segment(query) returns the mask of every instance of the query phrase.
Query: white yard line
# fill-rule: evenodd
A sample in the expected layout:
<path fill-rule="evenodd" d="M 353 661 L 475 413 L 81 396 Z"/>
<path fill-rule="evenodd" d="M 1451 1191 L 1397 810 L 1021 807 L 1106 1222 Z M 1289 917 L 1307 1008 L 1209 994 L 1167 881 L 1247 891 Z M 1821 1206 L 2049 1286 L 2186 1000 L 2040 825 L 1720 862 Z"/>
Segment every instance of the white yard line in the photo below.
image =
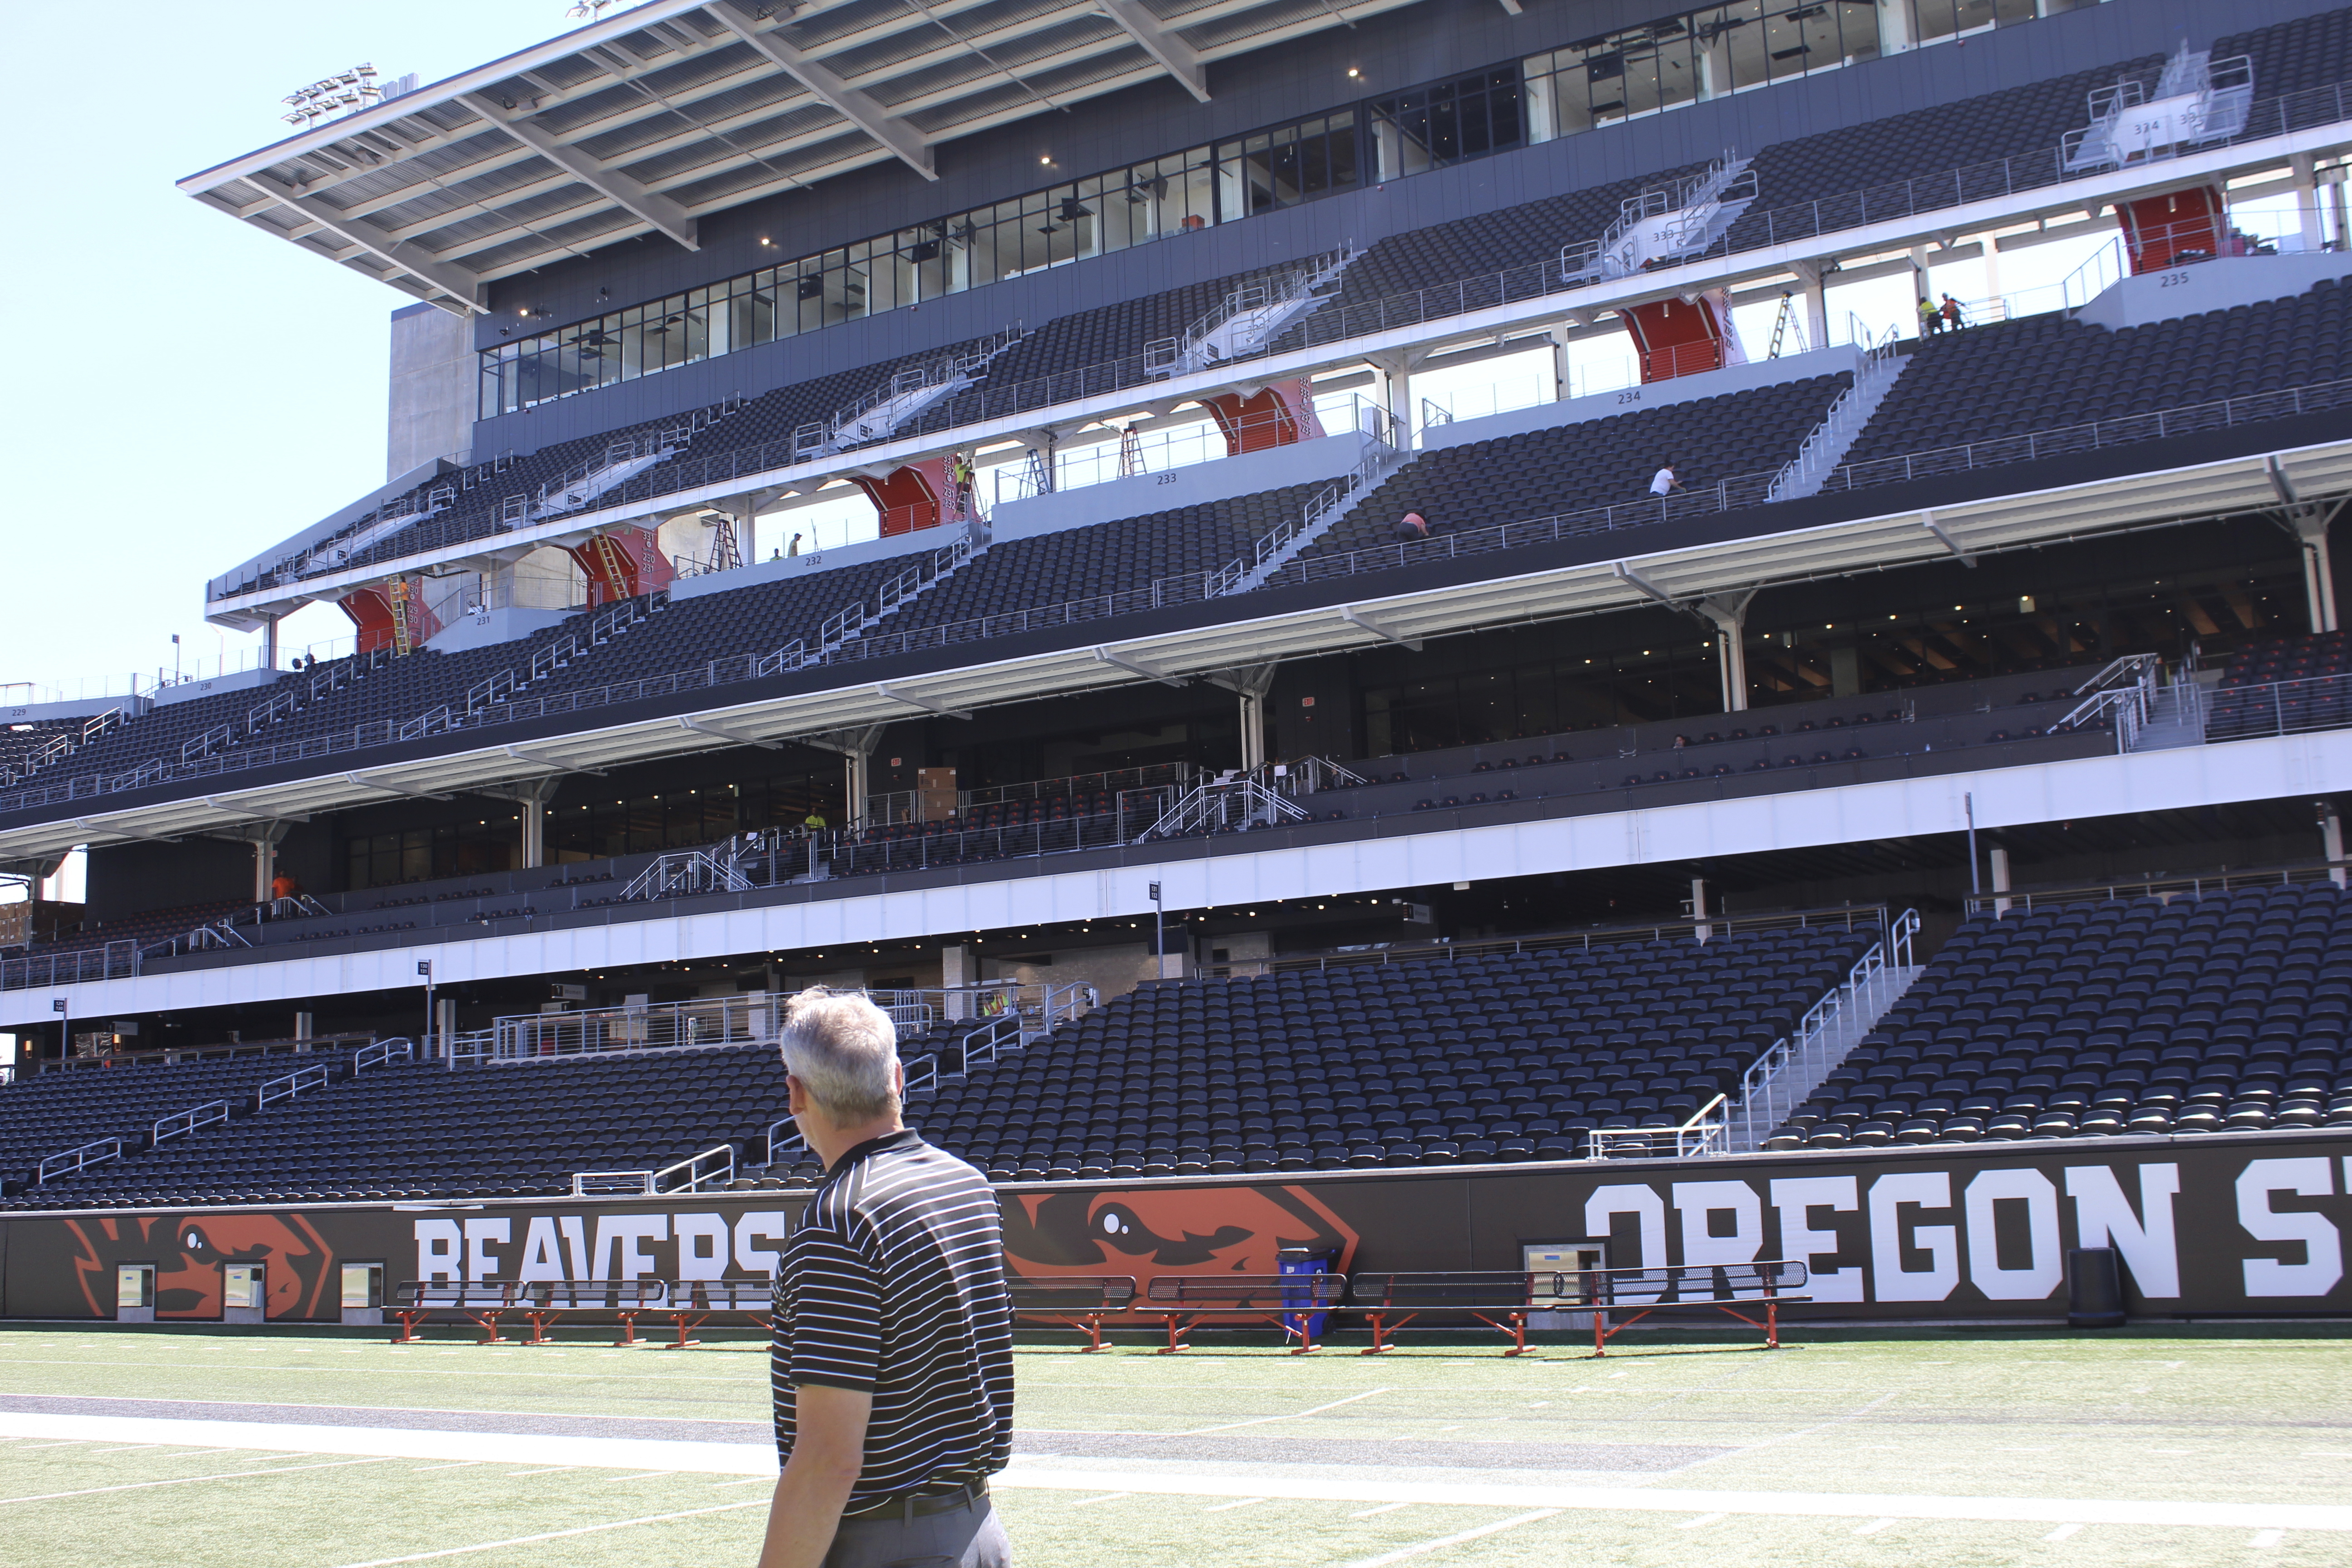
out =
<path fill-rule="evenodd" d="M 1367 1391 L 1303 1411 L 1286 1415 L 1274 1415 L 1193 1429 L 1171 1435 L 1181 1436 L 1197 1436 L 1266 1424 L 1302 1419 L 1327 1411 L 1393 1391 L 1391 1387 L 1383 1387 Z"/>
<path fill-rule="evenodd" d="M 1441 1550 L 1446 1547 L 1508 1531 L 1523 1525 L 1556 1516 L 1563 1510 L 1556 1508 L 1532 1511 L 1348 1563 L 1343 1568 L 1381 1568 L 1385 1565 Z"/>
<path fill-rule="evenodd" d="M 392 1565 L 427 1561 L 549 1542 L 610 1531 L 654 1524 L 766 1505 L 762 1500 L 643 1517 L 555 1531 L 347 1564 L 343 1568 L 388 1568 Z"/>
<path fill-rule="evenodd" d="M 1020 1459 L 992 1481 L 1005 1489 L 1234 1499 L 1255 1497 L 1383 1505 L 1407 1503 L 1507 1508 L 1816 1518 L 1976 1521 L 1995 1522 L 2352 1531 L 2352 1505 L 2296 1502 L 2252 1503 L 2193 1500 L 1706 1489 L 1650 1486 L 1527 1485 L 1202 1473 L 1187 1470 L 1084 1469 Z M 656 1470 L 765 1479 L 776 1474 L 772 1446 L 387 1428 L 57 1415 L 0 1411 L 0 1436 L 109 1443 L 140 1442 L 473 1463 L 519 1462 L 627 1471 Z"/>
<path fill-rule="evenodd" d="M 256 1476 L 289 1474 L 380 1462 L 377 1458 L 361 1458 L 289 1466 L 268 1470 L 246 1470 L 205 1476 L 185 1477 L 131 1483 L 123 1483 L 45 1494 L 32 1494 L 0 1499 L 0 1505 L 54 1500 L 152 1488 L 246 1479 Z"/>

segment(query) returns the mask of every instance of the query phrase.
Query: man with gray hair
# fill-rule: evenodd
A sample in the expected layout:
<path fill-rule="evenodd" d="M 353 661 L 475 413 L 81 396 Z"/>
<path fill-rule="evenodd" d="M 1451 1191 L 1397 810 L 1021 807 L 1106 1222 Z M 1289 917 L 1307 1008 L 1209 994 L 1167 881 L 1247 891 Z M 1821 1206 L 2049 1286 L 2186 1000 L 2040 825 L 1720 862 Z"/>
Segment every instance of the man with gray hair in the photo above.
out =
<path fill-rule="evenodd" d="M 777 1444 L 782 1462 L 759 1568 L 877 1568 L 908 1563 L 1006 1568 L 1010 1549 L 988 1498 L 987 1479 L 1009 1461 L 1013 1398 L 1011 1315 L 996 1201 L 981 1172 L 925 1142 L 900 1121 L 904 1079 L 892 1019 L 866 997 L 810 988 L 790 1002 L 781 1039 L 793 1118 L 828 1171 L 785 1247 L 777 1276 L 772 1369 Z"/>

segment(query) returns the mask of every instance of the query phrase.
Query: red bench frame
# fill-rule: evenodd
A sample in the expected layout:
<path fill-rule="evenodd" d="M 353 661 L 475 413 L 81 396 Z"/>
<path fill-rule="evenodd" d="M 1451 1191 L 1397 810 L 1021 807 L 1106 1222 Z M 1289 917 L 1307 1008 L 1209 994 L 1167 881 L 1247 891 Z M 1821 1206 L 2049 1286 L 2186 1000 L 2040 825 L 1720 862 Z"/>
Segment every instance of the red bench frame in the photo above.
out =
<path fill-rule="evenodd" d="M 665 1348 L 685 1349 L 702 1342 L 689 1334 L 714 1316 L 739 1312 L 755 1326 L 768 1331 L 772 1329 L 774 1282 L 771 1279 L 669 1280 L 658 1282 L 665 1286 L 666 1314 L 676 1329 L 675 1343 Z M 698 1293 L 705 1303 L 698 1311 L 692 1303 Z"/>
<path fill-rule="evenodd" d="M 1529 1312 L 1554 1310 L 1543 1292 L 1559 1298 L 1564 1275 L 1558 1271 L 1473 1270 L 1435 1272 L 1360 1273 L 1351 1279 L 1349 1303 L 1343 1310 L 1365 1316 L 1374 1342 L 1360 1354 L 1377 1355 L 1397 1348 L 1388 1335 L 1430 1312 L 1465 1314 L 1510 1337 L 1513 1345 L 1500 1353 L 1509 1358 L 1523 1355 L 1535 1348 L 1526 1343 L 1527 1319 Z"/>
<path fill-rule="evenodd" d="M 437 1311 L 454 1311 L 483 1331 L 482 1346 L 518 1342 L 499 1333 L 500 1319 L 518 1312 L 532 1325 L 530 1337 L 520 1342 L 532 1347 L 552 1342 L 545 1331 L 550 1323 L 565 1315 L 581 1312 L 612 1313 L 620 1320 L 623 1334 L 615 1347 L 627 1347 L 642 1342 L 634 1331 L 636 1316 L 658 1307 L 667 1297 L 667 1282 L 647 1279 L 584 1282 L 488 1280 L 470 1281 L 406 1281 L 398 1286 L 397 1296 L 405 1300 L 390 1310 L 403 1329 L 394 1344 L 418 1343 L 414 1329 Z"/>
<path fill-rule="evenodd" d="M 1169 1344 L 1154 1353 L 1171 1354 L 1191 1348 L 1181 1340 L 1180 1324 L 1192 1326 L 1208 1318 L 1274 1322 L 1286 1338 L 1298 1340 L 1288 1353 L 1306 1354 L 1317 1349 L 1310 1321 L 1312 1314 L 1339 1310 L 1347 1290 L 1348 1276 L 1335 1273 L 1256 1275 L 1160 1275 L 1151 1280 L 1146 1296 L 1150 1305 L 1136 1310 L 1139 1316 L 1160 1316 L 1165 1323 Z"/>
<path fill-rule="evenodd" d="M 1132 1276 L 1057 1276 L 1026 1277 L 1007 1274 L 1014 1320 L 1026 1319 L 1075 1329 L 1086 1334 L 1089 1342 L 1081 1348 L 1081 1353 L 1091 1353 L 1108 1348 L 1101 1328 L 1105 1317 L 1129 1314 L 1139 1295 L 1138 1282 Z"/>
<path fill-rule="evenodd" d="M 1809 1302 L 1811 1296 L 1794 1292 L 1809 1283 L 1808 1265 L 1798 1260 L 1773 1260 L 1738 1264 L 1664 1266 L 1656 1268 L 1574 1271 L 1563 1277 L 1578 1279 L 1593 1314 L 1594 1358 L 1606 1357 L 1608 1341 L 1655 1311 L 1692 1307 L 1715 1309 L 1765 1332 L 1765 1349 L 1779 1349 L 1778 1313 L 1780 1305 Z M 1612 1328 L 1609 1315 L 1628 1306 L 1640 1308 Z M 1761 1305 L 1761 1321 L 1738 1309 Z M 1629 1288 L 1638 1298 L 1630 1303 L 1618 1300 Z"/>

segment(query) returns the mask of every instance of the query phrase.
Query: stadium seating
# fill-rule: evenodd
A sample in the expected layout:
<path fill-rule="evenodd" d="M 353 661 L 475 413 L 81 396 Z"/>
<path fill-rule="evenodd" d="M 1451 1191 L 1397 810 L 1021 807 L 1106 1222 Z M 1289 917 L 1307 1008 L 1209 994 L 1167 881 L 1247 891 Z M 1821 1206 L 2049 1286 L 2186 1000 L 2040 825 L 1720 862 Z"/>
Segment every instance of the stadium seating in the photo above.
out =
<path fill-rule="evenodd" d="M 2352 1125 L 2352 1056 L 2345 1053 L 2352 1007 L 2352 898 L 2327 882 L 2207 894 L 2025 908 L 1969 919 L 1900 1001 L 1766 1146 L 1828 1148 L 1894 1142 Z"/>
<path fill-rule="evenodd" d="M 102 921 L 85 921 L 78 930 L 47 942 L 32 943 L 26 951 L 37 955 L 100 950 L 113 942 L 130 941 L 144 947 L 177 937 L 219 919 L 251 907 L 250 900 L 212 901 L 146 910 Z"/>
<path fill-rule="evenodd" d="M 336 1064 L 340 1056 L 324 1048 L 299 1056 L 290 1051 L 253 1052 L 168 1064 L 155 1061 L 88 1065 L 47 1071 L 0 1088 L 0 1182 L 28 1184 L 44 1158 L 113 1136 L 143 1142 L 157 1120 L 225 1098 L 236 1105 L 248 1102 L 258 1085 L 307 1066 Z M 30 1188 L 42 1198 L 64 1192 L 60 1184 Z"/>
<path fill-rule="evenodd" d="M 2242 55 L 2249 57 L 2257 98 L 2275 97 L 2340 84 L 2352 76 L 2352 10 L 2336 10 L 2217 38 L 2210 50 L 2215 60 Z"/>
<path fill-rule="evenodd" d="M 1879 458 L 2352 376 L 2352 285 L 2332 279 L 2294 297 L 2116 331 L 2081 324 L 2064 312 L 2054 312 L 1934 336 L 1918 345 L 1884 402 L 1848 453 L 1847 463 L 1860 466 Z"/>
<path fill-rule="evenodd" d="M 1685 490 L 1701 491 L 1719 479 L 1772 474 L 1791 459 L 1852 377 L 1843 374 L 1720 395 L 1621 416 L 1439 448 L 1398 470 L 1301 554 L 1324 557 L 1394 541 L 1393 525 L 1408 511 L 1419 511 L 1435 532 L 1460 531 L 1643 499 L 1658 467 L 1675 458 Z"/>
<path fill-rule="evenodd" d="M 988 1065 L 910 1107 L 909 1119 L 928 1138 L 1004 1178 L 1479 1163 L 1573 1156 L 1591 1127 L 1673 1126 L 1737 1083 L 1748 1064 L 1844 975 L 1875 932 L 1794 931 L 1693 943 L 1632 942 L 1281 973 L 1249 980 L 1147 984 L 1026 1050 Z"/>
<path fill-rule="evenodd" d="M 1253 561 L 1256 541 L 1285 520 L 1297 518 L 1318 486 L 1305 485 L 999 543 L 893 616 L 884 631 L 952 624 L 983 616 L 1057 605 L 1094 595 L 1146 588 L 1160 579 L 1222 569 L 1235 560 Z"/>
<path fill-rule="evenodd" d="M 909 1122 L 1000 1176 L 1429 1163 L 1570 1157 L 1591 1127 L 1672 1126 L 1731 1088 L 1752 1060 L 1835 984 L 1875 936 L 1872 931 L 1792 931 L 1680 943 L 1630 942 L 1276 974 L 1256 979 L 1149 984 L 912 1102 Z M 782 1071 L 772 1047 L 740 1046 L 446 1070 L 434 1064 L 375 1068 L 294 1101 L 19 1194 L 10 1206 L 495 1196 L 562 1193 L 575 1171 L 657 1169 L 723 1142 L 757 1152 L 785 1102 Z M 252 1085 L 299 1063 L 274 1056 L 210 1066 L 54 1075 L 91 1081 L 68 1108 L 45 1078 L 0 1092 L 0 1156 L 26 1168 L 43 1155 Z M 901 1055 L 915 1061 L 946 1045 L 958 1025 L 905 1038 Z"/>
<path fill-rule="evenodd" d="M 787 1113 L 784 1072 L 773 1046 L 739 1045 L 448 1069 L 439 1062 L 373 1068 L 297 1100 L 22 1192 L 10 1207 L 237 1201 L 310 1201 L 567 1194 L 576 1171 L 656 1171 L 723 1143 L 764 1155 L 768 1125 Z M 133 1100 L 120 1094 L 66 1121 L 143 1131 L 156 1094 Z M 194 1068 L 139 1069 L 172 1084 L 163 1110 L 178 1110 L 197 1084 Z M 239 1061 L 239 1089 L 318 1058 L 269 1056 L 269 1072 Z M 17 1148 L 10 1089 L 0 1093 L 0 1152 Z M 909 1032 L 903 1047 L 912 1056 L 934 1050 L 945 1033 Z M 185 1103 L 220 1095 L 229 1079 L 205 1079 L 209 1088 Z M 137 1071 L 70 1075 L 129 1080 Z"/>

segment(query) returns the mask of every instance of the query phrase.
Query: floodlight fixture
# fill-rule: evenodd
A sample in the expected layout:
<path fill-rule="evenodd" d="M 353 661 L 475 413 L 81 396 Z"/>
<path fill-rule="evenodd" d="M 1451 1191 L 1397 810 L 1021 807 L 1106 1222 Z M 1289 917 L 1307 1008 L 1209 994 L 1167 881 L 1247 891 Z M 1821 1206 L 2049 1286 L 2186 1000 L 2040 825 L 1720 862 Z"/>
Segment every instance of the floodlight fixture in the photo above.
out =
<path fill-rule="evenodd" d="M 364 63 L 321 79 L 284 97 L 281 101 L 289 107 L 280 119 L 303 128 L 319 120 L 335 114 L 353 112 L 380 101 L 384 95 L 376 79 L 378 73 L 372 64 Z"/>

